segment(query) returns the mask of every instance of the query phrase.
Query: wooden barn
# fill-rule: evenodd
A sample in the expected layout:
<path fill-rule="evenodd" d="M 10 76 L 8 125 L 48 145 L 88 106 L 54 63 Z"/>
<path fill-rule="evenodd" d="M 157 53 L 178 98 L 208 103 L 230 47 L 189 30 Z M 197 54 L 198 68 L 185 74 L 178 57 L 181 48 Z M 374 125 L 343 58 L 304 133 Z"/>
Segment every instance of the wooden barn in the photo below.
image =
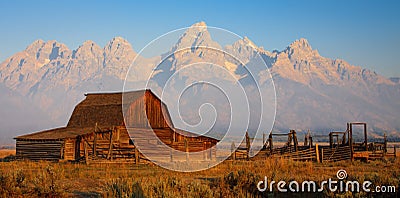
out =
<path fill-rule="evenodd" d="M 146 149 L 158 148 L 163 144 L 168 145 L 172 150 L 183 151 L 187 153 L 203 151 L 215 145 L 218 140 L 211 137 L 202 136 L 175 128 L 172 122 L 166 106 L 156 95 L 149 90 L 125 92 L 123 101 L 123 93 L 99 93 L 85 94 L 86 98 L 76 106 L 71 116 L 67 126 L 20 136 L 16 137 L 16 151 L 17 157 L 21 159 L 42 160 L 69 160 L 73 161 L 110 160 L 118 159 L 133 160 L 138 163 L 140 159 L 146 159 L 138 150 L 135 145 L 140 143 L 148 145 Z M 213 148 L 212 151 L 203 156 L 203 160 L 211 160 L 216 152 Z M 168 155 L 171 151 L 166 150 L 164 153 L 156 152 Z M 153 138 L 148 134 L 155 134 L 158 138 Z"/>

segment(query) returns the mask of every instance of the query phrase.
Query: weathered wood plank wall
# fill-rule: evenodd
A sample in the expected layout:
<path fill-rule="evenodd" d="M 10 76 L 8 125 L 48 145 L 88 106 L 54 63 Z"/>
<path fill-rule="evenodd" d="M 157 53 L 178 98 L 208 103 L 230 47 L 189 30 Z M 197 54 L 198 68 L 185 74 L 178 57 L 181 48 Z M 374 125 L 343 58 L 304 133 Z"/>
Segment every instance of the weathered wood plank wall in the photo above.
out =
<path fill-rule="evenodd" d="M 54 141 L 50 140 L 46 141 L 42 141 L 22 140 L 17 140 L 16 143 L 16 153 L 17 157 L 21 159 L 40 160 L 59 160 L 61 156 L 61 150 L 63 142 L 64 141 Z"/>

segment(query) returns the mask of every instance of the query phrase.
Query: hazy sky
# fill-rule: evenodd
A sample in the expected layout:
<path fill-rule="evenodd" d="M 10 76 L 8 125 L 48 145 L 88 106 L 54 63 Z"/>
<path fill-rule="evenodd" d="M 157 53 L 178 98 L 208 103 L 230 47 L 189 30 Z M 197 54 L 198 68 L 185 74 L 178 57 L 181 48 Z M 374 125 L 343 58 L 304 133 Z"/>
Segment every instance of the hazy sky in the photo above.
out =
<path fill-rule="evenodd" d="M 313 47 L 319 50 L 321 55 L 332 58 L 341 58 L 355 65 L 360 65 L 373 70 L 388 77 L 393 76 L 400 76 L 400 64 L 397 60 L 400 56 L 400 5 L 399 1 L 294 1 L 268 1 L 232 3 L 228 1 L 224 2 L 218 2 L 201 0 L 197 1 L 175 1 L 170 0 L 163 2 L 139 3 L 120 1 L 114 1 L 107 3 L 99 3 L 95 1 L 0 1 L 0 60 L 2 61 L 16 52 L 24 50 L 30 43 L 37 39 L 50 40 L 56 40 L 65 44 L 73 50 L 86 40 L 92 40 L 103 46 L 115 36 L 121 36 L 125 38 L 132 44 L 134 49 L 138 51 L 153 39 L 167 32 L 175 29 L 189 26 L 197 21 L 204 21 L 210 26 L 223 28 L 234 32 L 242 36 L 247 36 L 258 45 L 270 50 L 276 49 L 281 50 L 295 40 L 302 37 L 307 38 Z"/>

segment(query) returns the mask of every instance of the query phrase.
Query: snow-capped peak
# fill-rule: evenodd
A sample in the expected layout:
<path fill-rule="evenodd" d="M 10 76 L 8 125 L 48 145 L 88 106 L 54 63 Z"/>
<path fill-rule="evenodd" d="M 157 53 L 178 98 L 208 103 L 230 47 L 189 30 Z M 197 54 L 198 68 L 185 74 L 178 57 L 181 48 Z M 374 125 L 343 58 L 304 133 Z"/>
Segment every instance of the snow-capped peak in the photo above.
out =
<path fill-rule="evenodd" d="M 191 47 L 209 47 L 221 49 L 220 45 L 216 42 L 212 40 L 211 36 L 207 29 L 205 22 L 199 22 L 194 24 L 185 31 L 171 51 L 177 51 L 175 50 Z"/>
<path fill-rule="evenodd" d="M 314 57 L 319 57 L 319 54 L 317 50 L 313 50 L 307 39 L 303 38 L 299 39 L 290 44 L 284 51 L 288 56 L 290 59 L 297 60 L 306 60 L 310 59 Z"/>
<path fill-rule="evenodd" d="M 199 21 L 201 22 L 194 23 L 191 27 L 207 27 L 206 23 L 203 21 Z"/>

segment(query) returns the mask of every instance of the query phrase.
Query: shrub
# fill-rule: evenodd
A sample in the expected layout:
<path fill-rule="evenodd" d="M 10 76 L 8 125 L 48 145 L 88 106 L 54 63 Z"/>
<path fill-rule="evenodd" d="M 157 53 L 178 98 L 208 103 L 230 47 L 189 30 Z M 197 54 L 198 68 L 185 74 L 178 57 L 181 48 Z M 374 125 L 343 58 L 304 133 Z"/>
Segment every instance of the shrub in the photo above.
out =
<path fill-rule="evenodd" d="M 108 185 L 108 189 L 107 196 L 121 198 L 140 198 L 145 197 L 142 189 L 139 183 L 135 181 L 131 182 L 126 181 L 128 180 L 122 179 L 116 179 L 111 181 Z"/>

